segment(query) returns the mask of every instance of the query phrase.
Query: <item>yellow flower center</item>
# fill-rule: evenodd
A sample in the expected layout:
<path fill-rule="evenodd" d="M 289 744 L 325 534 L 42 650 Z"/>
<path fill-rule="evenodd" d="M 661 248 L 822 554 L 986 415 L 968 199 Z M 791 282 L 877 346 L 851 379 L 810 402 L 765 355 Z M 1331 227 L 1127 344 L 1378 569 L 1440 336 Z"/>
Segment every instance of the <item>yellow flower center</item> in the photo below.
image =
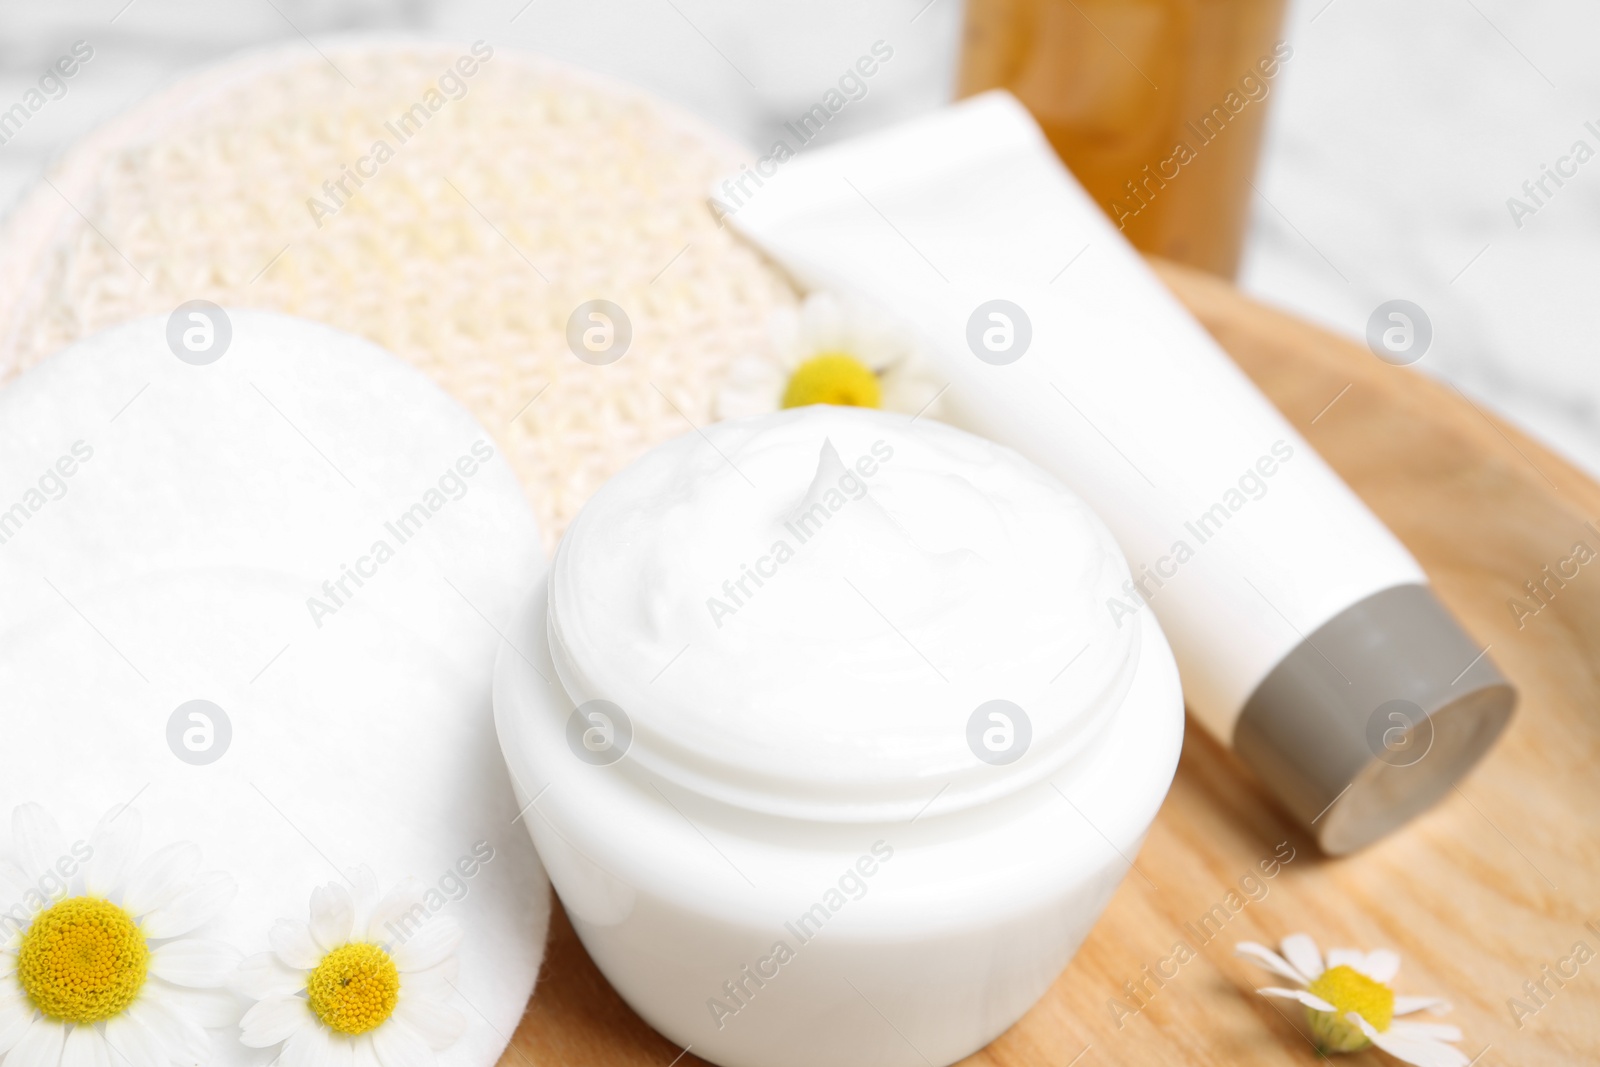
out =
<path fill-rule="evenodd" d="M 120 907 L 105 899 L 82 896 L 64 900 L 39 913 L 22 936 L 17 961 L 17 978 L 31 1001 L 45 1016 L 64 1022 L 86 1025 L 116 1017 L 133 1002 L 145 983 L 150 951 L 134 919 Z"/>
<path fill-rule="evenodd" d="M 880 404 L 880 383 L 872 370 L 854 356 L 842 352 L 827 351 L 807 359 L 792 374 L 786 386 L 781 406 L 785 409 L 816 404 L 878 408 Z"/>
<path fill-rule="evenodd" d="M 378 945 L 367 943 L 349 943 L 329 952 L 311 973 L 307 986 L 310 1007 L 322 1022 L 337 1033 L 353 1036 L 375 1029 L 389 1018 L 397 1005 L 400 982 L 397 967 L 386 951 Z"/>
<path fill-rule="evenodd" d="M 1344 1018 L 1347 1013 L 1355 1012 L 1380 1032 L 1388 1030 L 1393 1017 L 1394 995 L 1389 987 L 1345 965 L 1340 965 L 1328 969 L 1308 986 L 1308 991 L 1335 1006 L 1337 1011 L 1333 1013 L 1306 1009 L 1312 1031 L 1326 1051 L 1341 1052 L 1357 1051 L 1368 1046 L 1370 1041 L 1360 1029 Z"/>

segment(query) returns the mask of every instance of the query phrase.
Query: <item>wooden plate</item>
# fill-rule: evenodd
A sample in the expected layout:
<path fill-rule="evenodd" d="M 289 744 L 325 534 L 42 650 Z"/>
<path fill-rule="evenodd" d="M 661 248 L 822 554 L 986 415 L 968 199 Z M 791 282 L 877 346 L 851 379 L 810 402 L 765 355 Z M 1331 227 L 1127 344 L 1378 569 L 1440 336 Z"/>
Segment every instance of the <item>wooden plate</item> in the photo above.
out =
<path fill-rule="evenodd" d="M 1401 994 L 1438 994 L 1454 1002 L 1462 1050 L 1478 1064 L 1562 1065 L 1600 1061 L 1600 794 L 1600 557 L 1538 604 L 1527 592 L 1581 542 L 1600 554 L 1600 486 L 1448 386 L 1377 360 L 1365 348 L 1250 301 L 1222 280 L 1159 262 L 1157 271 L 1221 344 L 1419 558 L 1441 595 L 1522 691 L 1519 714 L 1487 760 L 1437 808 L 1397 834 L 1355 856 L 1330 861 L 1276 808 L 1229 752 L 1191 728 L 1175 783 L 1130 876 L 1068 969 L 1026 1017 L 967 1063 L 1003 1066 L 1126 1064 L 1280 1064 L 1318 1061 L 1297 1007 L 1254 994 L 1271 977 L 1232 955 L 1237 940 L 1269 942 L 1302 930 L 1324 945 L 1398 949 L 1404 961 L 1396 986 Z M 558 906 L 539 988 L 501 1064 L 683 1067 L 702 1062 L 649 1029 L 600 977 Z M 1258 864 L 1280 852 L 1294 857 L 1268 880 Z M 1392 1061 L 1370 1050 L 1344 1059 L 1351 1067 Z M 1180 940 L 1195 953 L 1180 965 L 1173 952 Z"/>

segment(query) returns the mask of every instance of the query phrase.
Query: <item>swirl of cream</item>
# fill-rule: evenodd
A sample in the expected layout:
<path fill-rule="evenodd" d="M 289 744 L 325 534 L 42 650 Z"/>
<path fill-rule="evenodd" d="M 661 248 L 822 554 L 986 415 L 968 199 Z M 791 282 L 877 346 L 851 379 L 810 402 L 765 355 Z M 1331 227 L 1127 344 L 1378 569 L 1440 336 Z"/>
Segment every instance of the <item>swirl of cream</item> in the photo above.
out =
<path fill-rule="evenodd" d="M 1129 576 L 1124 557 L 1099 517 L 1055 479 L 1010 449 L 942 424 L 860 409 L 815 406 L 721 424 L 665 443 L 620 473 L 586 505 L 559 547 L 550 576 L 549 633 L 557 674 L 574 702 L 603 698 L 622 706 L 632 724 L 631 766 L 737 807 L 800 818 L 851 822 L 912 817 L 937 793 L 940 813 L 965 807 L 1049 776 L 1087 749 L 1121 702 L 1138 664 L 1140 616 L 1118 618 L 1107 608 Z M 1029 720 L 1028 750 L 1006 767 L 983 762 L 970 745 L 968 724 L 980 704 L 1011 701 Z"/>

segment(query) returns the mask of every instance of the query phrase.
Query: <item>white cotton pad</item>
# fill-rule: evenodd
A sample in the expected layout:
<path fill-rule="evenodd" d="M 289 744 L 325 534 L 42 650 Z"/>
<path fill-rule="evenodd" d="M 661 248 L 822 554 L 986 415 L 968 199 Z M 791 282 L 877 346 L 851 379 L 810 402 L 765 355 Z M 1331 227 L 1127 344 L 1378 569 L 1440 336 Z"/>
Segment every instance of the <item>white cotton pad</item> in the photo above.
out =
<path fill-rule="evenodd" d="M 250 954 L 268 950 L 268 931 L 279 917 L 305 918 L 311 891 L 351 866 L 369 865 L 384 889 L 409 877 L 437 887 L 462 858 L 492 852 L 469 879 L 450 878 L 442 906 L 464 929 L 454 1003 L 469 1025 L 438 1062 L 485 1067 L 501 1054 L 533 988 L 550 913 L 547 882 L 522 828 L 490 720 L 490 669 L 510 609 L 544 568 L 536 522 L 512 469 L 488 433 L 423 375 L 370 343 L 323 326 L 267 312 L 232 310 L 230 347 L 210 365 L 186 364 L 168 346 L 166 317 L 144 318 L 80 342 L 42 363 L 0 392 L 0 724 L 0 815 L 29 800 L 49 807 L 69 841 L 85 837 L 106 810 L 133 799 L 144 820 L 144 851 L 187 839 L 239 884 L 236 900 L 201 933 Z M 175 709 L 193 699 L 221 707 L 231 734 L 219 759 L 200 763 L 168 734 Z M 214 1064 L 262 1063 L 271 1057 L 238 1044 L 236 1029 L 214 1031 Z"/>

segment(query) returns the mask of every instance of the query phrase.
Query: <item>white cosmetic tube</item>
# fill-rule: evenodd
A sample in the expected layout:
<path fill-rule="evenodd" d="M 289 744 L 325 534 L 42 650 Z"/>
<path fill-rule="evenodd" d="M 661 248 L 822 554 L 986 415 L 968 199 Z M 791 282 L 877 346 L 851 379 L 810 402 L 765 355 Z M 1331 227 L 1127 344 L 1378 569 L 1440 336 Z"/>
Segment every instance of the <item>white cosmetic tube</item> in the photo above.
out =
<path fill-rule="evenodd" d="M 713 210 L 784 266 L 801 285 L 879 304 L 920 333 L 935 373 L 950 384 L 941 399 L 949 421 L 1016 449 L 1062 479 L 1100 512 L 1123 546 L 1135 579 L 1105 610 L 1119 625 L 1136 612 L 1154 611 L 1176 654 L 1189 710 L 1202 726 L 1234 749 L 1327 852 L 1346 853 L 1378 838 L 1436 801 L 1488 749 L 1511 715 L 1516 693 L 1433 595 L 1417 562 L 1175 300 L 1066 171 L 1025 109 L 1005 92 L 992 92 L 873 136 L 759 161 L 713 190 Z"/>

